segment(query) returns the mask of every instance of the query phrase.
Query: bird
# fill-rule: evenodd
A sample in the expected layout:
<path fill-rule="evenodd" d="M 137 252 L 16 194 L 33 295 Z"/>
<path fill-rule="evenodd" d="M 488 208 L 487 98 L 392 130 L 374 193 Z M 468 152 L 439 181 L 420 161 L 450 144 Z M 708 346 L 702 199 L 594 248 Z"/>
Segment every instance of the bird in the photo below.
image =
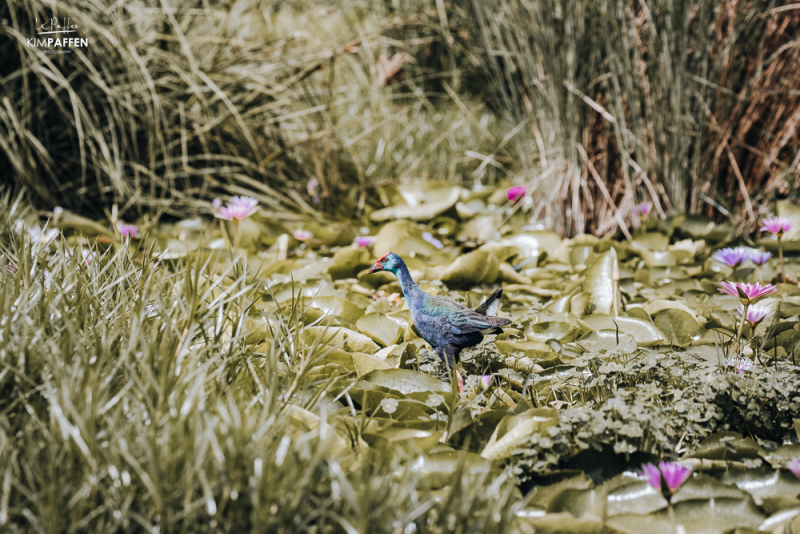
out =
<path fill-rule="evenodd" d="M 369 267 L 368 273 L 387 271 L 395 275 L 400 282 L 403 294 L 408 304 L 414 324 L 424 340 L 433 347 L 437 354 L 455 374 L 458 381 L 459 390 L 463 395 L 463 379 L 459 370 L 460 354 L 463 349 L 479 344 L 485 335 L 502 333 L 502 327 L 511 324 L 512 320 L 495 316 L 503 290 L 499 288 L 483 303 L 474 310 L 446 298 L 428 294 L 413 280 L 405 263 L 399 255 L 393 252 L 387 252 Z"/>

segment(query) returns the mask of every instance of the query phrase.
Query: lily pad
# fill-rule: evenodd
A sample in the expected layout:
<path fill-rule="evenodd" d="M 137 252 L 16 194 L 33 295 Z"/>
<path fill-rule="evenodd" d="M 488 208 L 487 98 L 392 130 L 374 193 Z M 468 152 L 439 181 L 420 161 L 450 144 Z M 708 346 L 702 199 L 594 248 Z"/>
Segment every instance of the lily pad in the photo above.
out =
<path fill-rule="evenodd" d="M 416 185 L 400 186 L 400 192 L 405 203 L 375 211 L 370 214 L 370 219 L 375 222 L 382 222 L 394 219 L 408 219 L 418 221 L 428 221 L 454 207 L 461 195 L 461 188 L 453 186 L 434 188 Z"/>
<path fill-rule="evenodd" d="M 619 315 L 621 307 L 619 288 L 619 266 L 615 249 L 611 248 L 596 258 L 586 270 L 582 287 L 584 292 L 589 294 L 593 313 L 602 313 L 614 316 Z"/>
<path fill-rule="evenodd" d="M 470 287 L 474 285 L 493 283 L 497 278 L 500 271 L 499 268 L 500 262 L 492 253 L 479 249 L 470 253 L 458 257 L 441 275 L 441 279 L 449 288 L 457 288 Z"/>
<path fill-rule="evenodd" d="M 657 314 L 653 319 L 654 324 L 665 334 L 669 343 L 680 346 L 686 346 L 690 344 L 694 336 L 698 333 L 700 326 L 694 318 L 688 312 L 678 309 L 665 309 Z"/>
<path fill-rule="evenodd" d="M 369 354 L 374 354 L 379 350 L 379 346 L 367 336 L 358 332 L 342 327 L 334 327 L 314 326 L 304 328 L 301 332 L 300 336 L 306 345 L 312 345 L 316 342 L 330 345 L 343 347 L 347 350 L 355 352 L 361 352 Z"/>
<path fill-rule="evenodd" d="M 384 347 L 397 343 L 403 335 L 403 328 L 395 321 L 383 314 L 379 313 L 370 313 L 359 318 L 356 324 L 359 331 L 371 338 L 375 342 Z"/>
<path fill-rule="evenodd" d="M 482 457 L 493 460 L 497 460 L 510 457 L 514 451 L 527 442 L 533 433 L 544 433 L 548 427 L 557 425 L 559 421 L 558 411 L 551 408 L 539 408 L 529 410 L 518 415 L 510 415 L 503 419 L 497 427 L 481 453 Z"/>
<path fill-rule="evenodd" d="M 656 326 L 649 322 L 639 319 L 628 317 L 619 317 L 613 318 L 607 315 L 595 314 L 581 318 L 582 323 L 591 330 L 615 330 L 618 328 L 620 332 L 630 334 L 636 341 L 639 346 L 650 346 L 667 342 L 667 338 L 664 335 Z"/>

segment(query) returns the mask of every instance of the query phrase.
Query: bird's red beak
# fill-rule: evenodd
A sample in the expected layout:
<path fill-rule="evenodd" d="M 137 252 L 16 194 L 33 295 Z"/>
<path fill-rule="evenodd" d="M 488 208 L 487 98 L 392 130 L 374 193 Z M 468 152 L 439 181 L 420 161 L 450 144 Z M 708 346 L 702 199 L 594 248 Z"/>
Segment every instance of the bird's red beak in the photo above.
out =
<path fill-rule="evenodd" d="M 380 261 L 376 261 L 370 268 L 368 271 L 368 274 L 373 274 L 371 273 L 379 272 L 383 270 L 383 266 L 381 262 Z"/>

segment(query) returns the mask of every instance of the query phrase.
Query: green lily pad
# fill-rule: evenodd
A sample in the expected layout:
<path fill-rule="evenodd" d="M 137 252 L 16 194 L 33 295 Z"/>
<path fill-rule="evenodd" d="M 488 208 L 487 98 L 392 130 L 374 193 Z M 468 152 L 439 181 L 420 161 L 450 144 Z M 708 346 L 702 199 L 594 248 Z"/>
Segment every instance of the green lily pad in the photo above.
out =
<path fill-rule="evenodd" d="M 586 270 L 582 287 L 583 291 L 589 294 L 593 313 L 602 313 L 614 316 L 619 315 L 621 308 L 619 289 L 619 266 L 615 249 L 612 248 L 596 257 Z"/>
<path fill-rule="evenodd" d="M 367 336 L 358 332 L 342 327 L 334 327 L 314 326 L 304 328 L 301 332 L 300 336 L 305 344 L 310 346 L 316 343 L 323 343 L 334 346 L 340 346 L 349 351 L 373 354 L 379 350 L 379 346 Z"/>
<path fill-rule="evenodd" d="M 405 369 L 390 369 L 388 370 L 377 370 L 367 374 L 362 380 L 394 391 L 402 395 L 408 396 L 424 402 L 430 393 L 450 394 L 450 386 L 445 384 L 429 375 L 422 373 Z"/>
<path fill-rule="evenodd" d="M 639 346 L 650 346 L 667 342 L 667 338 L 656 326 L 649 322 L 640 319 L 628 317 L 617 317 L 613 318 L 607 315 L 599 314 L 594 314 L 582 318 L 581 321 L 586 328 L 596 331 L 603 330 L 610 330 L 614 331 L 618 328 L 621 333 L 630 334 L 636 341 Z"/>
<path fill-rule="evenodd" d="M 692 341 L 693 337 L 697 335 L 700 327 L 694 317 L 685 311 L 678 309 L 665 309 L 655 315 L 653 322 L 665 335 L 669 343 L 680 346 L 688 346 Z"/>
<path fill-rule="evenodd" d="M 332 279 L 355 278 L 357 273 L 369 267 L 375 260 L 366 248 L 356 247 L 342 248 L 334 254 L 332 263 L 327 270 Z"/>
<path fill-rule="evenodd" d="M 408 219 L 418 221 L 428 221 L 454 207 L 461 195 L 461 187 L 449 186 L 434 188 L 423 185 L 400 186 L 400 192 L 405 203 L 375 211 L 370 214 L 370 219 L 375 222 L 382 222 L 394 219 Z"/>
<path fill-rule="evenodd" d="M 379 313 L 371 313 L 362 316 L 358 319 L 356 324 L 359 331 L 371 338 L 375 342 L 384 347 L 397 343 L 402 336 L 404 329 L 395 321 L 383 314 Z"/>
<path fill-rule="evenodd" d="M 406 220 L 399 220 L 384 224 L 376 235 L 372 248 L 376 255 L 375 260 L 378 256 L 391 251 L 396 253 L 407 260 L 412 256 L 430 257 L 439 253 L 438 249 L 422 237 L 426 229 L 416 223 Z"/>
<path fill-rule="evenodd" d="M 460 288 L 473 286 L 473 285 L 493 283 L 498 278 L 500 262 L 494 255 L 484 250 L 479 249 L 470 253 L 458 257 L 441 275 L 441 279 L 449 288 Z"/>
<path fill-rule="evenodd" d="M 539 408 L 529 410 L 518 415 L 510 415 L 503 419 L 499 424 L 481 453 L 481 457 L 493 460 L 508 458 L 512 455 L 514 451 L 527 442 L 532 434 L 545 432 L 547 428 L 557 425 L 559 421 L 558 411 L 551 408 Z"/>

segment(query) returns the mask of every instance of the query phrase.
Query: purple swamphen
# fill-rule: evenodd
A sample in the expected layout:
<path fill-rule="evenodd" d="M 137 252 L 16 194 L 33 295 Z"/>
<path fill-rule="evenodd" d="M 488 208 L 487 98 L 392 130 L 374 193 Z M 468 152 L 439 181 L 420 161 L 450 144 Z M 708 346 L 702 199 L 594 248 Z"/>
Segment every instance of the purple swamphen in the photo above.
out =
<path fill-rule="evenodd" d="M 405 263 L 399 255 L 391 252 L 385 254 L 370 267 L 369 273 L 384 271 L 392 272 L 398 279 L 409 306 L 414 324 L 424 340 L 432 346 L 440 358 L 446 362 L 450 369 L 454 369 L 459 385 L 459 390 L 463 393 L 463 381 L 458 366 L 461 349 L 474 346 L 481 342 L 484 335 L 503 332 L 501 327 L 511 323 L 510 319 L 493 316 L 497 309 L 502 290 L 497 290 L 482 304 L 474 310 L 468 308 L 452 300 L 428 294 L 413 280 Z"/>

